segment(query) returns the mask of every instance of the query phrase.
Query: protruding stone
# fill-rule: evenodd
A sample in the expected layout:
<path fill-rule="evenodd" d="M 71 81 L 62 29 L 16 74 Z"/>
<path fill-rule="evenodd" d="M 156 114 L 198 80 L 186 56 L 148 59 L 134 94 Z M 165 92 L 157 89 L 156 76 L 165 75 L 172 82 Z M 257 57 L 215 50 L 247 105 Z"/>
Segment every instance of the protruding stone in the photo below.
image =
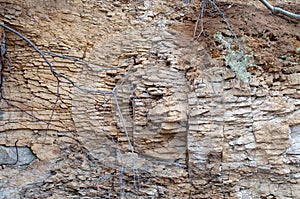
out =
<path fill-rule="evenodd" d="M 4 146 L 0 146 L 0 165 L 29 165 L 36 157 L 32 152 L 30 148 L 26 147 L 16 146 L 8 146 L 10 147 Z"/>

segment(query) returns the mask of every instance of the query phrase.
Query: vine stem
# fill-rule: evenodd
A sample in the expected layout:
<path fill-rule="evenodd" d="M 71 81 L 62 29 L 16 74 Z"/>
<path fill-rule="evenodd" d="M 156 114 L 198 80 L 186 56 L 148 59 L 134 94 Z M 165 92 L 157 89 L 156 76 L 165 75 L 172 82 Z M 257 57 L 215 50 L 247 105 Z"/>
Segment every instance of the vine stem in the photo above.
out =
<path fill-rule="evenodd" d="M 272 13 L 277 14 L 275 13 L 280 13 L 289 17 L 293 18 L 300 19 L 300 14 L 296 14 L 288 11 L 281 8 L 272 6 L 267 0 L 260 0 L 260 2 L 264 4 L 268 9 L 272 11 Z"/>

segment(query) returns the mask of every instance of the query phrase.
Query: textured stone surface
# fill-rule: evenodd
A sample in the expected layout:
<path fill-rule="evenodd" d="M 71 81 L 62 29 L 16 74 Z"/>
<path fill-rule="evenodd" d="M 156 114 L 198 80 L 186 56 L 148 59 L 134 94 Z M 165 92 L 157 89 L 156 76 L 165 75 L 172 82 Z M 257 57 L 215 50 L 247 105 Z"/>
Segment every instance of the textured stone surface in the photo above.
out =
<path fill-rule="evenodd" d="M 292 65 L 270 73 L 257 70 L 252 74 L 249 83 L 245 83 L 232 71 L 224 66 L 220 60 L 211 58 L 211 52 L 203 45 L 192 41 L 190 37 L 167 26 L 184 19 L 185 7 L 176 4 L 179 11 L 166 13 L 175 3 L 171 1 L 146 1 L 130 4 L 120 1 L 60 1 L 21 1 L 1 2 L 0 16 L 2 21 L 19 31 L 33 41 L 40 49 L 86 60 L 83 62 L 47 55 L 55 70 L 73 80 L 74 85 L 57 81 L 42 58 L 25 42 L 6 30 L 8 55 L 12 61 L 11 67 L 6 61 L 3 73 L 2 97 L 0 103 L 0 157 L 13 152 L 16 139 L 21 151 L 26 149 L 30 157 L 37 157 L 34 161 L 25 158 L 20 160 L 29 165 L 21 167 L 5 164 L 14 161 L 14 154 L 1 162 L 0 179 L 0 198 L 155 198 L 299 198 L 300 133 L 299 64 L 291 61 Z M 294 28 L 299 31 L 299 23 Z M 295 60 L 300 55 L 295 53 Z"/>
<path fill-rule="evenodd" d="M 25 147 L 17 147 L 19 146 L 14 147 L 10 147 L 0 146 L 0 164 L 3 165 L 27 165 L 31 163 L 35 158 L 35 157 L 29 148 Z"/>

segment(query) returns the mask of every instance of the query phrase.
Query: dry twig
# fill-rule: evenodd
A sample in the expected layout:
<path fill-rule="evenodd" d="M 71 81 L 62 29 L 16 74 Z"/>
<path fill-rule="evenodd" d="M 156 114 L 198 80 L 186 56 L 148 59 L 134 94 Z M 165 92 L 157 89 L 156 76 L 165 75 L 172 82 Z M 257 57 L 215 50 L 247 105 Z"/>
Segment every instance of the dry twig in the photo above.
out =
<path fill-rule="evenodd" d="M 275 14 L 280 13 L 289 17 L 293 18 L 300 19 L 300 14 L 296 14 L 288 11 L 281 8 L 272 6 L 267 0 L 260 0 L 261 4 L 262 3 L 270 10 Z"/>

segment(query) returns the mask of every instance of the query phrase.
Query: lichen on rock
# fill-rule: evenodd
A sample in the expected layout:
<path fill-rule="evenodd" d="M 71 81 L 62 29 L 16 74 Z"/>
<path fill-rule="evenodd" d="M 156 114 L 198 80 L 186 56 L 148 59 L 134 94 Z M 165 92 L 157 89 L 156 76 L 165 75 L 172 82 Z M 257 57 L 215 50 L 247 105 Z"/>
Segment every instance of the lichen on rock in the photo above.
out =
<path fill-rule="evenodd" d="M 249 49 L 244 43 L 244 39 L 242 38 L 238 38 L 234 35 L 235 36 L 229 37 L 223 36 L 221 32 L 219 32 L 214 35 L 214 39 L 221 44 L 217 47 L 221 50 L 226 52 L 225 53 L 224 57 L 226 66 L 230 67 L 237 75 L 240 78 L 245 82 L 248 83 L 251 76 L 249 72 L 247 71 L 247 67 L 255 66 L 254 62 L 253 53 L 251 52 L 246 52 L 250 50 Z"/>

